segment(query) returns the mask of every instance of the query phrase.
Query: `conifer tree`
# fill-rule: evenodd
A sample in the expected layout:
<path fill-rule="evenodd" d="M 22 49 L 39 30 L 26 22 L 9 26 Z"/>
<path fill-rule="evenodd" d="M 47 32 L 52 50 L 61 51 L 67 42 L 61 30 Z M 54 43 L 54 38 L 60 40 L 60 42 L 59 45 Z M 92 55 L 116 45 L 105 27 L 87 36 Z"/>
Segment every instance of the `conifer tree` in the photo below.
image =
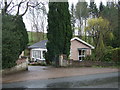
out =
<path fill-rule="evenodd" d="M 47 47 L 48 52 L 46 54 L 46 58 L 48 65 L 49 63 L 49 62 L 54 60 L 56 63 L 56 65 L 58 65 L 59 57 L 59 55 L 64 54 L 66 54 L 68 58 L 70 50 L 70 40 L 72 37 L 72 31 L 71 27 L 70 14 L 68 8 L 69 4 L 68 6 L 68 2 L 49 2 L 49 6 L 48 21 L 48 27 L 47 32 L 48 30 L 47 36 L 48 40 Z"/>
<path fill-rule="evenodd" d="M 104 7 L 102 2 L 100 2 L 100 4 L 99 8 L 100 12 L 102 12 Z"/>
<path fill-rule="evenodd" d="M 96 4 L 95 5 L 94 0 L 93 1 L 91 0 L 90 4 L 89 8 L 90 6 L 90 11 L 89 12 L 93 15 L 94 19 L 96 17 L 98 17 L 98 10 Z"/>
<path fill-rule="evenodd" d="M 71 9 L 71 23 L 73 34 L 75 33 L 75 22 L 76 24 L 75 12 L 74 4 L 72 2 Z"/>

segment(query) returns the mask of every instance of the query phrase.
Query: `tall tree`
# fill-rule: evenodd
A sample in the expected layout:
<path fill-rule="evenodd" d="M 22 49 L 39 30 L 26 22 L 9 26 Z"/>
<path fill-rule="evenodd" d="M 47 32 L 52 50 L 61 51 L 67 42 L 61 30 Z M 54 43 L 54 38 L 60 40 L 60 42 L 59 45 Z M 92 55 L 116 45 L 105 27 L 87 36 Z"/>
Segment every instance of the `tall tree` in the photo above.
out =
<path fill-rule="evenodd" d="M 94 0 L 90 0 L 90 4 L 89 8 L 90 6 L 90 11 L 89 11 L 93 18 L 98 17 L 98 10 L 96 4 L 95 5 Z"/>
<path fill-rule="evenodd" d="M 29 12 L 28 10 L 29 15 L 28 13 L 29 17 L 26 18 L 31 22 L 31 29 L 32 27 L 31 31 L 32 29 L 31 36 L 31 42 L 37 42 L 44 39 L 44 31 L 47 19 L 46 20 L 47 14 L 45 4 L 47 3 L 44 2 L 40 3 L 40 2 L 36 0 L 36 1 L 30 3 L 37 4 L 39 3 L 40 4 L 35 7 L 29 7 Z M 34 36 L 33 35 L 32 36 L 33 32 L 37 32 L 35 33 L 36 35 L 36 40 L 32 41 L 34 40 L 32 40 Z M 41 36 L 40 34 L 41 32 Z"/>
<path fill-rule="evenodd" d="M 119 9 L 118 4 L 116 4 L 113 2 L 107 2 L 107 6 L 105 6 L 101 12 L 101 14 L 100 14 L 103 18 L 107 19 L 110 23 L 110 30 L 113 32 L 114 36 L 114 40 L 112 41 L 107 39 L 106 42 L 106 44 L 111 45 L 113 47 L 119 47 L 120 45 L 120 40 L 118 40 L 119 38 L 119 24 L 118 26 L 119 19 L 119 15 L 118 17 L 119 13 Z"/>
<path fill-rule="evenodd" d="M 100 17 L 103 10 L 104 10 L 104 6 L 102 2 L 100 2 L 99 11 L 99 15 Z"/>
<path fill-rule="evenodd" d="M 59 59 L 59 55 L 64 54 L 66 54 L 68 58 L 70 51 L 70 40 L 72 37 L 71 21 L 69 20 L 71 19 L 70 14 L 68 8 L 69 4 L 68 6 L 68 2 L 49 2 L 49 6 L 48 21 L 48 27 L 47 32 L 48 30 L 47 37 L 48 38 L 47 49 L 48 51 L 46 55 L 46 60 L 50 60 L 51 61 L 55 60 L 56 61 L 56 65 L 58 65 Z"/>
<path fill-rule="evenodd" d="M 75 33 L 75 22 L 76 24 L 75 12 L 74 4 L 72 2 L 71 9 L 71 23 L 73 34 Z"/>
<path fill-rule="evenodd" d="M 96 51 L 95 52 L 97 53 L 95 53 L 98 61 L 99 60 L 101 60 L 99 59 L 103 56 L 104 52 L 103 54 L 106 45 L 105 44 L 105 38 L 109 38 L 107 39 L 111 38 L 112 40 L 113 36 L 113 35 L 109 28 L 109 21 L 105 19 L 104 19 L 101 17 L 97 18 L 89 19 L 88 21 L 88 25 L 87 29 L 90 36 L 91 35 L 92 36 L 94 45 L 96 49 Z"/>
<path fill-rule="evenodd" d="M 79 0 L 79 1 L 76 5 L 76 17 L 79 23 L 78 24 L 79 32 L 79 36 L 82 37 L 82 30 L 83 20 L 87 21 L 86 20 L 88 16 L 88 13 L 87 2 L 84 0 L 82 2 Z M 85 23 L 86 25 L 86 22 Z"/>

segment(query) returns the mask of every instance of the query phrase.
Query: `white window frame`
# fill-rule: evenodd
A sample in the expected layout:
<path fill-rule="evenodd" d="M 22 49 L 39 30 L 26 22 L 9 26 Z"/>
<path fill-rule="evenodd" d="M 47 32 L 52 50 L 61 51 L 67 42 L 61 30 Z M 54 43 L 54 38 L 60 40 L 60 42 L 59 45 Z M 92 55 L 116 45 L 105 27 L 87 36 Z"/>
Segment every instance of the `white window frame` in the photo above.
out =
<path fill-rule="evenodd" d="M 47 52 L 47 49 L 37 48 L 33 49 L 32 50 L 32 55 L 31 56 L 34 60 L 35 62 L 36 59 L 41 60 L 45 60 L 45 58 L 43 56 L 43 51 Z M 41 56 L 40 54 L 41 58 L 40 59 L 39 54 L 37 58 L 34 56 L 35 52 L 36 51 L 40 51 Z M 36 55 L 37 55 L 37 54 L 36 53 Z"/>
<path fill-rule="evenodd" d="M 85 52 L 86 54 L 87 49 L 80 49 L 82 50 L 81 55 L 79 55 L 79 49 L 78 51 L 78 60 L 81 61 L 82 61 L 82 57 L 85 57 Z M 79 59 L 81 56 L 81 60 L 79 60 Z M 84 54 L 83 52 L 84 50 Z"/>

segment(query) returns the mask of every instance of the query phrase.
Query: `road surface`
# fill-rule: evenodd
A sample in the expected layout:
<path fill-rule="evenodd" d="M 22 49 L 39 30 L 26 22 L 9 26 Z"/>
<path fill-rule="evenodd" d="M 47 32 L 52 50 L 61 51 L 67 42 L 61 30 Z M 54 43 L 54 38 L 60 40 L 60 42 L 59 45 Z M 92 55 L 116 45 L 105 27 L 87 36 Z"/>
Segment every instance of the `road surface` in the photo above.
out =
<path fill-rule="evenodd" d="M 35 80 L 40 80 L 54 78 L 68 77 L 73 76 L 81 76 L 93 74 L 107 73 L 112 72 L 118 72 L 118 69 L 116 68 L 99 68 L 87 67 L 71 68 L 57 68 L 45 66 L 29 66 L 28 69 L 28 71 L 18 72 L 20 73 L 15 73 L 8 75 L 3 76 L 2 79 L 3 81 L 1 82 L 6 83 L 18 82 L 22 81 Z"/>
<path fill-rule="evenodd" d="M 118 72 L 111 72 L 109 73 L 103 73 L 95 74 L 87 75 L 73 76 L 65 77 L 57 78 L 45 79 L 31 80 L 16 82 L 9 83 L 3 84 L 3 88 L 118 88 Z"/>

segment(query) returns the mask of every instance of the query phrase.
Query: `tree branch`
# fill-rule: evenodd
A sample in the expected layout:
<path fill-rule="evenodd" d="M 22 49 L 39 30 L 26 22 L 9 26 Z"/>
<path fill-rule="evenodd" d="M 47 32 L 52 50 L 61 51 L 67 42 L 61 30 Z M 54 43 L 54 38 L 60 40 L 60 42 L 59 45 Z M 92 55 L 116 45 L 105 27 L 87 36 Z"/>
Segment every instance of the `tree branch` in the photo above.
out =
<path fill-rule="evenodd" d="M 18 4 L 18 8 L 16 16 L 17 15 L 19 15 L 19 12 L 21 4 L 24 3 L 26 1 L 23 2 L 23 0 Z"/>
<path fill-rule="evenodd" d="M 26 13 L 29 7 L 35 8 L 36 7 L 40 5 L 41 3 L 42 5 L 45 4 L 41 2 L 36 4 L 37 5 L 29 5 L 29 0 L 26 5 L 27 7 L 24 13 L 19 16 L 24 16 Z"/>
<path fill-rule="evenodd" d="M 13 0 L 11 0 L 9 4 L 8 3 L 7 8 L 9 7 Z"/>
<path fill-rule="evenodd" d="M 44 5 L 44 3 L 40 2 L 40 3 L 35 4 L 37 5 L 28 5 L 33 8 L 34 8 L 40 5 L 40 4 Z"/>
<path fill-rule="evenodd" d="M 19 5 L 17 4 L 18 5 L 14 5 L 13 8 L 12 6 L 8 12 L 9 12 L 15 7 Z"/>
<path fill-rule="evenodd" d="M 19 16 L 24 16 L 26 13 L 28 9 L 29 5 L 28 6 L 29 2 L 27 2 L 26 6 L 27 4 L 27 7 L 24 13 Z"/>
<path fill-rule="evenodd" d="M 7 0 L 5 0 L 4 4 L 5 3 L 4 13 L 5 12 L 6 13 L 8 8 L 12 2 L 14 0 L 11 0 L 9 4 L 7 4 Z"/>

